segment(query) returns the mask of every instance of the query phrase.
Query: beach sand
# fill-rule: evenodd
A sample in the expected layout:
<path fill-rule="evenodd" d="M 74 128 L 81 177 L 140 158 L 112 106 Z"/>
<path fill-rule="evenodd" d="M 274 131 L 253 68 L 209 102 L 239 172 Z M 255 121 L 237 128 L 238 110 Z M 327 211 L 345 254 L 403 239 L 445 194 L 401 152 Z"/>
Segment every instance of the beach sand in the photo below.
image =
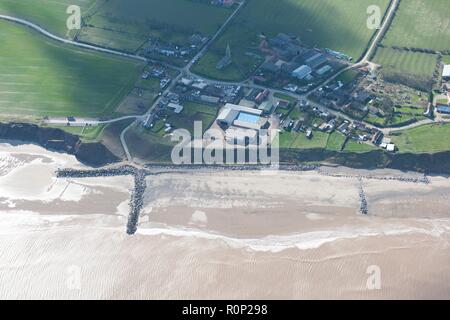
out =
<path fill-rule="evenodd" d="M 132 177 L 109 177 L 81 179 L 56 179 L 56 168 L 85 168 L 71 156 L 52 152 L 33 145 L 13 146 L 3 142 L 0 146 L 0 299 L 33 298 L 56 299 L 351 299 L 415 299 L 450 299 L 450 241 L 450 179 L 434 175 L 428 185 L 394 181 L 361 179 L 368 203 L 369 215 L 360 215 L 359 180 L 355 176 L 369 173 L 342 169 L 346 177 L 334 177 L 315 172 L 280 172 L 274 175 L 264 175 L 258 172 L 226 171 L 167 172 L 148 176 L 143 210 L 137 232 L 133 237 L 126 234 L 129 198 L 133 185 Z M 370 287 L 373 267 L 378 270 L 376 280 L 380 289 Z M 380 170 L 377 175 L 405 174 Z"/>

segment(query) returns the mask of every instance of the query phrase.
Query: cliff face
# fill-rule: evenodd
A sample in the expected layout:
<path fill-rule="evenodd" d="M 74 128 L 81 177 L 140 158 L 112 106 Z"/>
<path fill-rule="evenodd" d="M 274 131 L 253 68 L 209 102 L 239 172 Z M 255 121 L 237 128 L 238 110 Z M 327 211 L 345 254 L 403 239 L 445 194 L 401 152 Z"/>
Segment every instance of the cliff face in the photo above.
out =
<path fill-rule="evenodd" d="M 362 168 L 366 169 L 387 168 L 396 169 L 404 171 L 415 171 L 427 173 L 444 174 L 450 174 L 450 151 L 443 152 L 432 154 L 392 154 L 379 150 L 363 153 L 348 153 L 338 152 L 321 149 L 298 150 L 284 149 L 279 151 L 282 163 L 289 163 L 298 164 L 304 162 L 329 162 L 353 168 Z M 74 155 L 81 162 L 89 166 L 98 167 L 117 162 L 121 160 L 110 151 L 101 143 L 83 143 L 78 136 L 70 134 L 62 130 L 53 128 L 42 128 L 36 125 L 31 124 L 11 123 L 0 123 L 0 139 L 15 140 L 37 144 L 48 149 L 63 152 Z"/>
<path fill-rule="evenodd" d="M 300 161 L 317 162 L 321 162 L 325 161 L 353 168 L 375 169 L 378 168 L 388 168 L 406 171 L 416 171 L 425 173 L 450 174 L 450 151 L 431 154 L 412 154 L 408 153 L 400 154 L 395 154 L 387 153 L 381 150 L 376 150 L 364 153 L 353 153 L 337 152 L 320 149 L 313 149 L 311 150 L 280 150 L 280 156 L 283 162 L 290 162 L 294 163 Z"/>
<path fill-rule="evenodd" d="M 78 136 L 70 134 L 62 130 L 54 128 L 42 128 L 36 125 L 31 124 L 11 123 L 0 123 L 0 139 L 15 140 L 37 144 L 47 149 L 75 155 L 78 160 L 83 163 L 90 166 L 97 167 L 120 161 L 120 159 L 115 156 L 101 143 L 83 143 Z"/>

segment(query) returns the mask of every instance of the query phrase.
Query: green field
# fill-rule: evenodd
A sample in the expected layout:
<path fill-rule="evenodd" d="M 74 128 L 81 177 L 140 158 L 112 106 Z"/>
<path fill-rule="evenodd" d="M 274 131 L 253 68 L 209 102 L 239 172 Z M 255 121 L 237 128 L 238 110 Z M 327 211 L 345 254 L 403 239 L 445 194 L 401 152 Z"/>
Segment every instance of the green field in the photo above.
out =
<path fill-rule="evenodd" d="M 352 70 L 348 70 L 339 75 L 336 79 L 338 81 L 340 81 L 345 84 L 349 83 L 353 81 L 357 78 L 359 74 L 358 71 L 351 69 Z"/>
<path fill-rule="evenodd" d="M 0 112 L 4 115 L 69 116 L 105 116 L 113 113 L 121 99 L 130 91 L 138 77 L 139 72 L 144 66 L 140 63 L 112 56 L 61 45 L 38 34 L 24 27 L 0 20 L 0 42 L 2 46 L 0 53 Z"/>
<path fill-rule="evenodd" d="M 388 48 L 378 48 L 375 56 L 373 62 L 381 65 L 382 67 L 381 73 L 383 74 L 385 80 L 396 83 L 400 83 L 417 89 L 423 91 L 429 91 L 432 85 L 434 72 L 435 72 L 437 64 L 437 55 L 424 53 L 414 52 L 403 50 L 399 50 Z"/>
<path fill-rule="evenodd" d="M 203 131 L 206 131 L 211 125 L 214 121 L 217 115 L 218 109 L 219 108 L 208 105 L 191 102 L 187 102 L 183 103 L 183 110 L 180 114 L 176 114 L 172 112 L 166 117 L 166 121 L 158 121 L 154 128 L 151 130 L 155 133 L 159 134 L 161 137 L 165 135 L 164 128 L 164 123 L 168 123 L 175 129 L 187 129 L 192 135 L 194 130 L 194 121 L 201 121 L 202 125 Z"/>
<path fill-rule="evenodd" d="M 361 56 L 374 32 L 366 27 L 367 9 L 370 5 L 379 5 L 384 11 L 387 7 L 389 0 L 360 0 L 356 1 L 342 0 L 324 0 L 320 1 L 312 0 L 249 0 L 247 4 L 208 53 L 194 68 L 196 72 L 215 78 L 227 80 L 240 80 L 249 75 L 261 61 L 247 52 L 259 47 L 260 40 L 259 35 L 273 36 L 280 32 L 298 35 L 301 41 L 312 46 L 327 48 L 343 52 L 351 56 L 356 60 Z M 225 53 L 225 47 L 230 44 L 234 64 L 221 71 L 215 69 L 216 64 Z"/>
<path fill-rule="evenodd" d="M 376 147 L 370 144 L 365 143 L 361 143 L 356 141 L 352 139 L 350 139 L 347 143 L 344 150 L 345 152 L 358 153 L 362 153 L 372 151 L 377 149 Z"/>
<path fill-rule="evenodd" d="M 211 5 L 208 1 L 176 0 L 169 1 L 165 0 L 111 0 L 103 2 L 95 12 L 86 19 L 88 27 L 82 29 L 79 38 L 84 41 L 103 45 L 109 47 L 124 49 L 135 51 L 150 37 L 162 39 L 166 42 L 172 42 L 184 45 L 193 33 L 199 33 L 210 37 L 222 24 L 231 13 L 231 9 Z"/>
<path fill-rule="evenodd" d="M 101 125 L 97 126 L 88 126 L 82 127 L 60 126 L 44 126 L 47 127 L 60 129 L 71 134 L 79 136 L 82 141 L 91 142 L 100 140 L 103 131 L 106 127 L 106 125 Z"/>
<path fill-rule="evenodd" d="M 345 137 L 343 134 L 336 132 L 333 133 L 329 135 L 326 147 L 328 150 L 337 151 L 341 151 L 341 150 L 346 138 Z"/>
<path fill-rule="evenodd" d="M 10 15 L 16 17 L 26 19 L 47 29 L 52 32 L 62 36 L 66 36 L 69 35 L 66 25 L 66 21 L 69 16 L 66 12 L 67 8 L 71 5 L 76 5 L 80 6 L 82 15 L 89 14 L 94 8 L 96 0 L 38 0 L 0 0 L 0 14 Z"/>
<path fill-rule="evenodd" d="M 420 77 L 425 77 L 429 78 L 432 77 L 436 67 L 437 61 L 437 56 L 435 55 L 423 53 L 417 53 L 406 51 L 387 48 L 379 48 L 376 53 L 374 60 L 374 62 L 382 66 L 384 72 L 407 74 Z"/>
<path fill-rule="evenodd" d="M 323 133 L 314 130 L 312 139 L 308 139 L 305 133 L 285 132 L 281 132 L 279 138 L 280 148 L 293 149 L 315 149 L 317 148 L 322 149 L 326 148 L 329 134 Z"/>
<path fill-rule="evenodd" d="M 444 55 L 442 60 L 444 64 L 450 64 L 450 55 Z"/>
<path fill-rule="evenodd" d="M 397 146 L 400 152 L 405 153 L 433 153 L 450 150 L 450 128 L 450 124 L 433 124 L 431 125 L 426 125 L 402 131 L 398 133 L 392 134 L 392 140 Z"/>
<path fill-rule="evenodd" d="M 449 0 L 402 0 L 393 23 L 382 44 L 389 46 L 393 46 L 434 49 L 435 50 L 450 50 L 450 31 L 449 4 Z"/>

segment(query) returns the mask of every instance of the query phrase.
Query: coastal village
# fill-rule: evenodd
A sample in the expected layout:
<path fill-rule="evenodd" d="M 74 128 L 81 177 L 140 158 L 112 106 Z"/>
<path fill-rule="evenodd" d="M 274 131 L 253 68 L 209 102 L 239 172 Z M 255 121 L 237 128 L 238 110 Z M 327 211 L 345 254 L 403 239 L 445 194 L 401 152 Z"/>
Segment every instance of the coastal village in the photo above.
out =
<path fill-rule="evenodd" d="M 291 145 L 282 142 L 302 136 L 313 143 L 318 136 L 337 134 L 340 142 L 334 147 L 333 151 L 345 151 L 348 144 L 359 146 L 361 150 L 368 151 L 379 148 L 391 153 L 400 151 L 389 136 L 390 129 L 405 127 L 427 121 L 447 121 L 450 114 L 450 65 L 443 64 L 432 94 L 423 89 L 388 81 L 382 74 L 382 67 L 372 62 L 353 68 L 356 58 L 330 48 L 322 48 L 306 44 L 295 34 L 280 33 L 269 36 L 259 34 L 259 47 L 251 55 L 257 55 L 262 62 L 247 80 L 237 83 L 216 81 L 192 73 L 189 68 L 201 59 L 211 39 L 197 32 L 192 34 L 183 45 L 150 38 L 137 53 L 149 60 L 133 90 L 123 100 L 116 111 L 124 118 L 134 114 L 144 130 L 158 139 L 170 138 L 175 129 L 187 129 L 192 132 L 194 121 L 202 121 L 203 132 L 210 128 L 221 129 L 228 144 L 257 144 L 259 131 L 267 129 L 277 130 L 282 140 L 280 147 L 289 149 Z M 94 126 L 110 119 L 79 119 L 70 116 L 62 119 L 45 118 L 43 123 L 56 124 L 65 123 L 69 126 Z M 217 71 L 225 70 L 234 63 L 234 53 L 228 43 L 221 58 L 215 65 Z M 235 8 L 239 2 L 231 0 L 210 0 L 209 5 L 230 8 Z M 308 149 L 308 142 L 303 148 Z"/>

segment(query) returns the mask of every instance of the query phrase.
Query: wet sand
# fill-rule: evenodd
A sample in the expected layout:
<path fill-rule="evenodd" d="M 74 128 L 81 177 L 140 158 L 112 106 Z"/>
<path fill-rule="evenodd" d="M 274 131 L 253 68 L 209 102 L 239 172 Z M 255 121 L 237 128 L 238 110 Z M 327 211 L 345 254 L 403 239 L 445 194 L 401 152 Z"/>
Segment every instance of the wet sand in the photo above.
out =
<path fill-rule="evenodd" d="M 450 299 L 450 241 L 450 180 L 444 177 L 430 177 L 431 184 L 416 184 L 397 181 L 361 180 L 368 203 L 369 216 L 360 215 L 358 191 L 361 183 L 357 178 L 327 176 L 315 171 L 305 172 L 281 172 L 269 176 L 254 172 L 223 171 L 219 172 L 169 172 L 148 176 L 144 207 L 136 236 L 125 235 L 128 205 L 133 182 L 131 177 L 118 177 L 78 179 L 56 179 L 54 172 L 57 168 L 84 168 L 72 156 L 47 151 L 33 145 L 13 146 L 0 142 L 0 298 L 93 299 L 230 299 L 365 299 L 396 298 L 417 299 Z M 367 286 L 369 266 L 379 266 L 381 289 L 371 290 Z M 365 175 L 365 172 L 342 169 L 343 174 Z M 380 170 L 377 174 L 402 174 Z"/>

